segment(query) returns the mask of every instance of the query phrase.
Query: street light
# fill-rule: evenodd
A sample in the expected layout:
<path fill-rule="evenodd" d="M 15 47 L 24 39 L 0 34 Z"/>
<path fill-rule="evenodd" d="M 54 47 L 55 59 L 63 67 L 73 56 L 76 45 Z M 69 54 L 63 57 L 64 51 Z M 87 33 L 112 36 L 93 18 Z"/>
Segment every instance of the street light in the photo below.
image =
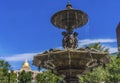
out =
<path fill-rule="evenodd" d="M 16 82 L 18 83 L 19 82 L 18 78 L 19 76 L 19 72 L 17 72 L 17 77 Z"/>
<path fill-rule="evenodd" d="M 8 83 L 10 83 L 10 78 L 11 70 L 8 70 Z"/>
<path fill-rule="evenodd" d="M 50 78 L 46 77 L 46 83 L 49 83 L 49 79 Z"/>

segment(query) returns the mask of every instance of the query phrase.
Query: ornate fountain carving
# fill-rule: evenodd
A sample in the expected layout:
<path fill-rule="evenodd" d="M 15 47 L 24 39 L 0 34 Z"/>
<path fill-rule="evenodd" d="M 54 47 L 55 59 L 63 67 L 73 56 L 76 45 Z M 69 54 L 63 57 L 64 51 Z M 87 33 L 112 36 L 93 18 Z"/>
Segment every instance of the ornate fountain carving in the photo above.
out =
<path fill-rule="evenodd" d="M 64 35 L 62 42 L 63 47 L 66 49 L 66 48 L 70 48 L 74 49 L 77 48 L 78 44 L 78 39 L 76 38 L 78 34 L 77 32 L 72 33 L 74 32 L 62 32 L 63 37 Z"/>
<path fill-rule="evenodd" d="M 110 57 L 109 59 L 108 53 L 102 52 L 95 49 L 90 49 L 81 48 L 77 49 L 78 44 L 78 40 L 77 37 L 78 33 L 73 31 L 75 30 L 73 29 L 79 28 L 86 24 L 88 22 L 88 18 L 87 14 L 80 10 L 73 9 L 71 4 L 69 3 L 68 3 L 65 10 L 60 11 L 54 14 L 51 19 L 52 24 L 57 27 L 61 29 L 67 30 L 63 32 L 62 31 L 63 38 L 62 43 L 62 47 L 63 45 L 64 50 L 56 49 L 50 49 L 49 51 L 45 51 L 44 53 L 39 54 L 35 56 L 34 57 L 33 64 L 39 67 L 44 67 L 48 69 L 53 70 L 53 72 L 55 72 L 60 75 L 64 75 L 65 76 L 64 80 L 65 78 L 66 83 L 79 83 L 77 76 L 79 74 L 84 74 L 88 71 L 95 67 L 105 64 L 110 62 Z"/>

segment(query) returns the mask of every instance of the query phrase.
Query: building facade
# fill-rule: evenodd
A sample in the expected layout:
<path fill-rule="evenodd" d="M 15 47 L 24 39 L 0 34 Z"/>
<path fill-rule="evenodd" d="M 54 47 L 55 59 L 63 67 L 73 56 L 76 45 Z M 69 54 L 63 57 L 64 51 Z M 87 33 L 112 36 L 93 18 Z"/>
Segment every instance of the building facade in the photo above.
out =
<path fill-rule="evenodd" d="M 42 73 L 36 70 L 32 70 L 29 63 L 27 59 L 23 62 L 23 63 L 21 68 L 18 70 L 14 70 L 14 73 L 18 74 L 17 75 L 17 79 L 18 77 L 20 72 L 24 71 L 27 72 L 32 72 L 33 74 L 32 73 L 32 77 L 34 80 L 36 76 L 38 73 Z"/>

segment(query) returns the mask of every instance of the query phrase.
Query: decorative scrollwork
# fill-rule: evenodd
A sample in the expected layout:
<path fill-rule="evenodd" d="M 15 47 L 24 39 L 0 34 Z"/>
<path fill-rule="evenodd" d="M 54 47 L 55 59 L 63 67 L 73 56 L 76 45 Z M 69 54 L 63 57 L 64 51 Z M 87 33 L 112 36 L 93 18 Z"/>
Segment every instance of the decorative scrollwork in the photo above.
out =
<path fill-rule="evenodd" d="M 77 48 L 78 44 L 78 41 L 76 37 L 77 37 L 78 33 L 76 32 L 72 33 L 74 32 L 62 32 L 62 34 L 64 37 L 62 41 L 63 47 L 66 48 L 74 48 L 72 49 Z"/>
<path fill-rule="evenodd" d="M 52 62 L 52 60 L 48 60 L 44 62 L 44 66 L 50 69 L 55 69 L 55 66 Z"/>
<path fill-rule="evenodd" d="M 90 68 L 94 67 L 98 65 L 97 60 L 93 60 L 89 61 L 86 65 L 88 68 Z"/>

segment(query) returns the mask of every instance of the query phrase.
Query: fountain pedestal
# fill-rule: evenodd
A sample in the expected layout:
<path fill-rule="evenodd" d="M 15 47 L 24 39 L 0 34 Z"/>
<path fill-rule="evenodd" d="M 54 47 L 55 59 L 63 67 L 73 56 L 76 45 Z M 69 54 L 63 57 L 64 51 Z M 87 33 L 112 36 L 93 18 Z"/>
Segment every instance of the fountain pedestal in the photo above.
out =
<path fill-rule="evenodd" d="M 78 77 L 74 76 L 76 77 L 67 77 L 63 79 L 67 82 L 65 83 L 79 83 L 79 81 Z"/>

